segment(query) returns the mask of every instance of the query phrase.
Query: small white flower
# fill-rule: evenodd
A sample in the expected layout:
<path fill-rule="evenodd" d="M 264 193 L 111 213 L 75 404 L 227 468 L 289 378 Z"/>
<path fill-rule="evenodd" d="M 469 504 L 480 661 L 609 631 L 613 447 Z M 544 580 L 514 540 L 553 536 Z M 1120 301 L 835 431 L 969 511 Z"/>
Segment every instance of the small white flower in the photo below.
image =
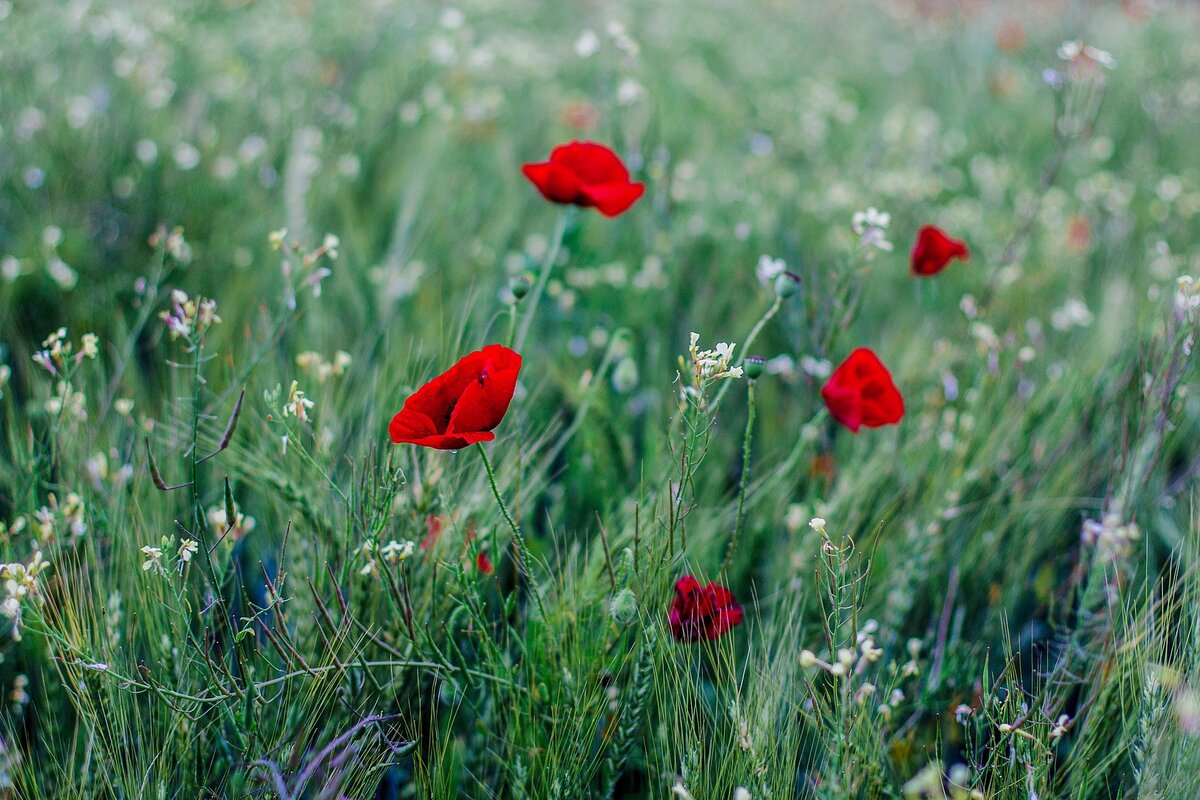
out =
<path fill-rule="evenodd" d="M 298 382 L 293 380 L 289 389 L 288 397 L 283 409 L 284 416 L 295 416 L 300 422 L 307 422 L 309 418 L 309 410 L 315 406 L 314 402 L 306 397 L 304 392 L 298 388 Z"/>
<path fill-rule="evenodd" d="M 760 256 L 756 270 L 756 275 L 758 280 L 762 286 L 771 286 L 777 277 L 781 274 L 786 271 L 786 263 L 783 259 L 775 258 L 769 255 L 764 254 Z"/>
<path fill-rule="evenodd" d="M 322 248 L 330 259 L 337 259 L 338 255 L 338 249 L 340 245 L 340 241 L 339 237 L 331 233 L 327 233 L 323 239 Z"/>
<path fill-rule="evenodd" d="M 859 236 L 859 242 L 861 247 L 868 251 L 869 258 L 872 250 L 891 252 L 894 246 L 886 237 L 891 219 L 890 213 L 882 212 L 872 206 L 863 211 L 855 212 L 852 217 L 852 228 L 855 234 Z"/>
<path fill-rule="evenodd" d="M 193 556 L 198 551 L 198 542 L 189 538 L 182 541 L 178 550 L 178 557 L 181 563 L 181 566 L 190 562 Z"/>
<path fill-rule="evenodd" d="M 600 39 L 596 33 L 589 29 L 584 29 L 576 40 L 574 47 L 576 54 L 581 58 L 589 58 L 600 50 L 601 43 Z"/>
<path fill-rule="evenodd" d="M 163 554 L 161 548 L 146 545 L 140 549 L 145 558 L 141 568 L 145 571 L 156 571 L 160 573 L 164 572 L 161 560 Z"/>
<path fill-rule="evenodd" d="M 93 359 L 97 357 L 98 353 L 98 336 L 94 333 L 86 333 L 81 338 L 81 344 L 79 358 L 88 358 Z"/>

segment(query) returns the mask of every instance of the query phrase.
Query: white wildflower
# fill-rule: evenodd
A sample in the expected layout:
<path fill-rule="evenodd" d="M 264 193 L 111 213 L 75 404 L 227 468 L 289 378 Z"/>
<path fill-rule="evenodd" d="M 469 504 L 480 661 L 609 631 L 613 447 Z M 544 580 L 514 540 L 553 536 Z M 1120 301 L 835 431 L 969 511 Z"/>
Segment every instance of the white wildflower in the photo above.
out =
<path fill-rule="evenodd" d="M 413 555 L 415 551 L 415 543 L 409 539 L 399 543 L 393 539 L 379 549 L 380 554 L 387 562 L 393 566 Z"/>
<path fill-rule="evenodd" d="M 293 416 L 303 423 L 309 421 L 309 411 L 315 406 L 314 402 L 306 397 L 304 392 L 298 388 L 298 382 L 293 380 L 289 389 L 288 397 L 283 409 L 284 416 Z"/>
<path fill-rule="evenodd" d="M 867 253 L 868 258 L 872 256 L 875 250 L 891 252 L 895 246 L 886 238 L 892 215 L 872 207 L 862 211 L 855 212 L 852 217 L 852 229 L 859 238 L 859 244 Z"/>
<path fill-rule="evenodd" d="M 769 255 L 764 254 L 760 256 L 756 270 L 756 275 L 758 280 L 763 287 L 771 286 L 778 276 L 786 271 L 786 264 L 783 259 L 775 258 Z"/>
<path fill-rule="evenodd" d="M 198 541 L 189 538 L 182 541 L 178 549 L 178 556 L 180 563 L 180 568 L 189 563 L 194 555 L 198 550 Z"/>
<path fill-rule="evenodd" d="M 141 548 L 141 552 L 145 558 L 142 565 L 143 571 L 155 571 L 161 574 L 164 572 L 163 566 L 161 561 L 163 553 L 161 548 L 147 545 Z"/>

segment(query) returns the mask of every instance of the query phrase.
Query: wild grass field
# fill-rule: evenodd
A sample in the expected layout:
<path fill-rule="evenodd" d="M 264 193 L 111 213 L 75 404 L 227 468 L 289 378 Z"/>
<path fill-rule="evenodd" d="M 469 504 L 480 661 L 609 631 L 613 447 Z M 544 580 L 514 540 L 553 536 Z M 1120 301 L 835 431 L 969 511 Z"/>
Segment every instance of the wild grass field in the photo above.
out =
<path fill-rule="evenodd" d="M 1200 797 L 1200 551 L 1196 509 L 1200 424 L 1195 357 L 1200 279 L 1200 11 L 1191 3 L 707 0 L 612 1 L 0 0 L 0 732 L 0 798 L 667 798 L 702 800 L 809 798 L 1063 799 Z"/>

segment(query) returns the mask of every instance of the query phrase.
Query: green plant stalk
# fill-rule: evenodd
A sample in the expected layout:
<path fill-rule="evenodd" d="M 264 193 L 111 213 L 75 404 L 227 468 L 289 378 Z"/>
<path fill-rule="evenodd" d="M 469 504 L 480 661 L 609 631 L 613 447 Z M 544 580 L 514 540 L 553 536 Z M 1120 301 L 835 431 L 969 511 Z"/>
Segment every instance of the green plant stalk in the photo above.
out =
<path fill-rule="evenodd" d="M 734 530 L 726 549 L 719 573 L 725 573 L 731 562 L 737 546 L 743 525 L 744 515 L 744 508 L 751 465 L 753 427 L 755 420 L 756 409 L 755 392 L 755 383 L 752 379 L 748 384 L 747 394 L 748 410 L 747 419 L 743 441 L 743 460 L 739 488 L 736 521 Z"/>
<path fill-rule="evenodd" d="M 530 572 L 528 546 L 524 536 L 511 515 L 497 485 L 493 468 L 482 443 L 475 443 L 482 459 L 493 495 L 501 512 L 513 535 L 513 540 L 516 546 L 518 568 L 528 585 L 541 615 L 545 617 L 545 609 L 539 589 Z"/>
<path fill-rule="evenodd" d="M 740 346 L 743 354 L 737 359 L 736 366 L 743 365 L 750 348 L 761 332 L 764 327 L 779 311 L 782 307 L 784 298 L 777 295 L 773 303 L 754 325 Z M 718 390 L 712 401 L 712 406 L 717 407 L 730 385 L 730 381 L 725 381 Z"/>
<path fill-rule="evenodd" d="M 543 259 L 539 276 L 531 294 L 516 336 L 512 343 L 512 349 L 520 351 L 529 332 L 538 305 L 545 290 L 562 245 L 568 223 L 572 215 L 572 207 L 564 207 L 560 213 Z"/>

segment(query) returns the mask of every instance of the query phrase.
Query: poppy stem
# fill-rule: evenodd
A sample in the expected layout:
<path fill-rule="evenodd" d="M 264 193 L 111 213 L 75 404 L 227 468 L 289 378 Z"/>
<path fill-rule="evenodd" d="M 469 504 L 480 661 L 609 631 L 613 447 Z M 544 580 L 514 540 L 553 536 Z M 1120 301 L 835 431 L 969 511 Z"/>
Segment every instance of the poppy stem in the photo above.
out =
<path fill-rule="evenodd" d="M 748 384 L 748 413 L 743 443 L 743 461 L 740 478 L 737 511 L 735 528 L 729 542 L 718 574 L 725 573 L 731 562 L 737 546 L 743 525 L 744 513 L 744 507 L 751 465 L 751 451 L 753 427 L 755 420 L 756 409 L 755 396 L 755 381 L 751 380 Z"/>
<path fill-rule="evenodd" d="M 766 324 L 778 313 L 782 306 L 784 298 L 777 296 L 774 302 L 752 328 L 743 342 L 739 343 L 743 355 L 737 359 L 735 366 L 740 366 L 744 364 L 746 355 L 751 352 L 750 348 Z M 711 405 L 715 407 L 719 405 L 720 401 L 733 381 L 724 381 L 714 397 Z"/>
<path fill-rule="evenodd" d="M 572 215 L 573 207 L 564 207 L 560 212 L 552 235 L 543 259 L 539 276 L 531 294 L 527 301 L 523 318 L 515 339 L 511 348 L 520 352 L 530 329 L 538 304 L 545 290 L 562 245 L 568 224 Z"/>
<path fill-rule="evenodd" d="M 529 564 L 528 546 L 524 536 L 511 515 L 497 485 L 493 468 L 482 443 L 477 442 L 476 446 L 480 453 L 488 478 L 491 489 L 498 506 L 513 535 L 513 539 L 516 545 L 518 568 L 528 584 L 540 613 L 545 617 L 545 610 L 540 592 L 530 573 Z"/>

